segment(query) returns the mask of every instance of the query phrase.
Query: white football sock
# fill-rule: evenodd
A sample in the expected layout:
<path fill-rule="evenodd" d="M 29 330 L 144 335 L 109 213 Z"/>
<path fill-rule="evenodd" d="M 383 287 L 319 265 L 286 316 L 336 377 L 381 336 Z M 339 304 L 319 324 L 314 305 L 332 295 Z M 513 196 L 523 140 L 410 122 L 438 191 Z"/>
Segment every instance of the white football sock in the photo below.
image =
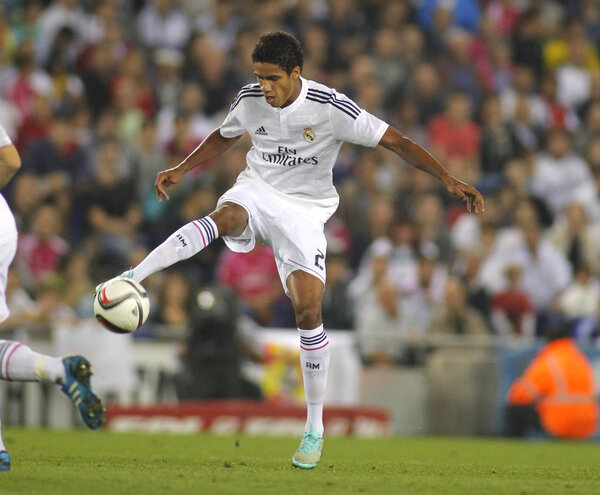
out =
<path fill-rule="evenodd" d="M 66 378 L 64 366 L 61 358 L 52 357 L 35 352 L 27 346 L 21 343 L 14 341 L 0 340 L 0 378 L 11 381 L 30 381 L 49 382 L 57 384 L 63 383 Z"/>
<path fill-rule="evenodd" d="M 6 449 L 5 445 L 4 445 L 1 433 L 1 419 L 0 421 L 0 451 L 5 451 Z"/>
<path fill-rule="evenodd" d="M 323 421 L 323 406 L 327 381 L 327 377 L 330 360 L 330 353 L 329 342 L 322 324 L 318 327 L 311 330 L 298 329 L 300 336 L 300 356 L 307 406 L 307 420 L 305 428 L 305 432 L 310 431 L 311 426 L 323 435 L 324 430 Z"/>
<path fill-rule="evenodd" d="M 142 281 L 150 275 L 178 262 L 189 258 L 203 249 L 219 236 L 217 225 L 208 215 L 201 219 L 193 221 L 185 225 L 175 232 L 160 245 L 153 250 L 142 262 L 133 269 L 133 274 L 132 279 L 138 282 Z"/>

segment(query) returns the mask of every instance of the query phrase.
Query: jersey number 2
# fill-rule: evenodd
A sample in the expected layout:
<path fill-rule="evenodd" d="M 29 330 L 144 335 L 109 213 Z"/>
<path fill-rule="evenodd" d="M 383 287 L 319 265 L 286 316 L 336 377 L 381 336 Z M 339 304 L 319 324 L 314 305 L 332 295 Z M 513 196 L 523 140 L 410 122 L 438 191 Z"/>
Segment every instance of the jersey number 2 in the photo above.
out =
<path fill-rule="evenodd" d="M 320 260 L 324 260 L 326 258 L 325 257 L 321 250 L 317 250 L 318 252 L 319 253 L 315 255 L 315 266 L 322 270 L 324 269 L 324 266 L 320 264 Z"/>

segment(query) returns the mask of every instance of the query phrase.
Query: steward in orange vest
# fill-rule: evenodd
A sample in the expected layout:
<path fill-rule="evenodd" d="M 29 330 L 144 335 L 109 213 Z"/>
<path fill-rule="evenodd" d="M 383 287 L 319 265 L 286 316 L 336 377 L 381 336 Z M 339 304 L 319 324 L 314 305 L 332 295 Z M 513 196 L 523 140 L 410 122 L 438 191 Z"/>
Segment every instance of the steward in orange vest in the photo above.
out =
<path fill-rule="evenodd" d="M 569 439 L 586 439 L 594 434 L 598 426 L 599 409 L 592 367 L 588 359 L 577 347 L 572 338 L 562 336 L 548 343 L 538 354 L 522 376 L 513 383 L 508 393 L 507 420 L 511 436 L 523 436 L 529 428 L 536 427 L 555 437 Z"/>

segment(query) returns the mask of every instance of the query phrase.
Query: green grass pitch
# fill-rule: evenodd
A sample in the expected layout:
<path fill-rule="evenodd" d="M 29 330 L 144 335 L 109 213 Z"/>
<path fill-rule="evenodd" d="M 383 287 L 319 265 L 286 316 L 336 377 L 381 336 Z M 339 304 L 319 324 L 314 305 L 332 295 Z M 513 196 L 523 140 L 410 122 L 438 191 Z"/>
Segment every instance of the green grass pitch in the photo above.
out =
<path fill-rule="evenodd" d="M 107 432 L 32 430 L 5 427 L 4 438 L 12 458 L 12 471 L 0 473 L 0 495 L 105 494 L 109 495 L 132 494 L 261 494 L 432 494 L 600 494 L 600 445 L 592 443 L 528 442 L 494 439 L 416 437 L 379 439 L 326 438 L 323 457 L 318 468 L 309 471 L 292 468 L 290 459 L 299 439 L 288 437 L 140 434 L 123 434 Z"/>

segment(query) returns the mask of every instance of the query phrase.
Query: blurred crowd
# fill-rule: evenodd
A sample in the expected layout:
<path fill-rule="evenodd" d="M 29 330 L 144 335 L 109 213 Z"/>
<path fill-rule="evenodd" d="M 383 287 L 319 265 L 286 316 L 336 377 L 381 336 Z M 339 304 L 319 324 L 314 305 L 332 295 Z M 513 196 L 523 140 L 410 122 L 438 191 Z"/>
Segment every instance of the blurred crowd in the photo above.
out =
<path fill-rule="evenodd" d="M 324 322 L 328 328 L 354 329 L 361 337 L 363 356 L 367 362 L 390 363 L 408 361 L 406 342 L 435 334 L 498 334 L 530 339 L 544 335 L 546 321 L 558 312 L 570 318 L 575 336 L 588 342 L 600 335 L 600 2 L 593 0 L 287 0 L 4 0 L 0 13 L 0 117 L 22 156 L 23 168 L 4 192 L 17 218 L 21 240 L 7 291 L 13 315 L 5 327 L 25 321 L 43 323 L 60 311 L 82 318 L 90 316 L 94 285 L 138 263 L 146 253 L 182 224 L 208 214 L 245 165 L 245 154 L 251 145 L 247 136 L 224 156 L 191 172 L 166 203 L 157 203 L 153 186 L 157 171 L 178 164 L 223 120 L 240 86 L 253 82 L 250 54 L 260 34 L 279 28 L 300 38 L 307 58 L 302 75 L 336 88 L 431 151 L 455 176 L 476 185 L 486 197 L 485 213 L 473 216 L 448 196 L 438 180 L 406 165 L 388 151 L 343 145 L 333 178 L 341 197 L 340 207 L 328 224 L 327 285 L 324 297 Z M 261 326 L 295 327 L 293 313 L 281 287 L 269 247 L 259 246 L 247 255 L 228 252 L 220 240 L 188 261 L 145 281 L 152 295 L 151 323 L 186 327 L 197 288 L 213 284 L 232 289 L 245 311 Z M 378 344 L 377 334 L 398 334 L 398 345 Z"/>

